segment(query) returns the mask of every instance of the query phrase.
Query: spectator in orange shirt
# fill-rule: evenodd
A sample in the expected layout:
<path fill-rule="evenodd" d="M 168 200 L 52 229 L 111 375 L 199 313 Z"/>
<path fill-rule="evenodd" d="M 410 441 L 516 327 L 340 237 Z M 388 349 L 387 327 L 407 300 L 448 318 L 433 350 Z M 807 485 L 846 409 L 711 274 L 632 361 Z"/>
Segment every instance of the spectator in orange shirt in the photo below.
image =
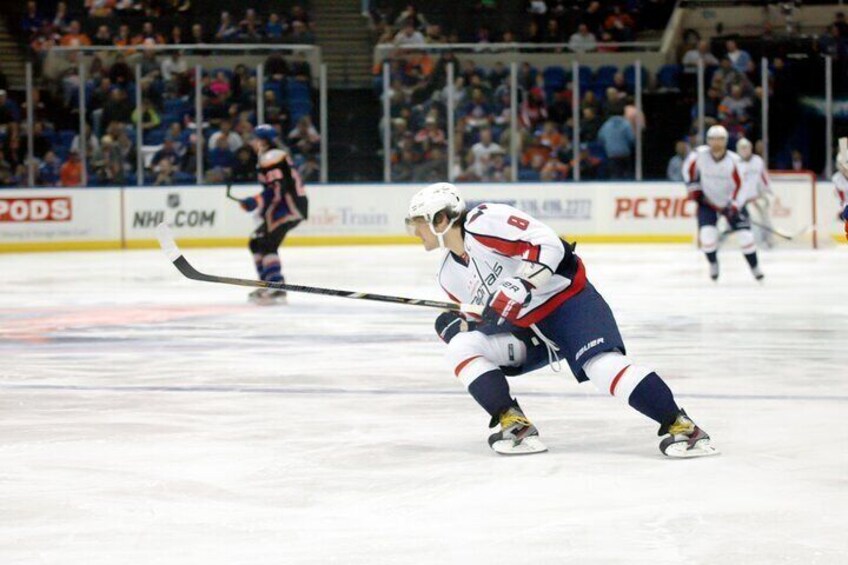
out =
<path fill-rule="evenodd" d="M 69 153 L 67 161 L 61 166 L 59 175 L 60 179 L 60 185 L 64 187 L 77 187 L 81 185 L 82 181 L 82 164 L 77 150 L 71 149 Z"/>
<path fill-rule="evenodd" d="M 557 129 L 555 122 L 549 120 L 544 123 L 542 132 L 539 138 L 539 143 L 544 146 L 549 147 L 552 153 L 556 153 L 563 144 L 563 136 Z"/>
<path fill-rule="evenodd" d="M 150 40 L 159 45 L 165 44 L 165 40 L 163 36 L 155 31 L 152 22 L 147 21 L 143 23 L 141 32 L 137 35 L 133 37 L 132 42 L 135 45 L 145 44 L 149 40 Z"/>
<path fill-rule="evenodd" d="M 82 33 L 79 21 L 75 20 L 69 24 L 68 33 L 62 36 L 60 43 L 62 47 L 91 46 L 91 40 L 86 34 Z"/>

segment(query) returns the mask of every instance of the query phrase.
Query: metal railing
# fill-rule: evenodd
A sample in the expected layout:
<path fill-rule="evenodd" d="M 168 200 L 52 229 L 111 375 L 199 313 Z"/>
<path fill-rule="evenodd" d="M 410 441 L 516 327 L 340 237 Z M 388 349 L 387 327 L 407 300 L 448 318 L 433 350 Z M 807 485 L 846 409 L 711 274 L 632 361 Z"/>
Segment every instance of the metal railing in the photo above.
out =
<path fill-rule="evenodd" d="M 272 52 L 283 52 L 295 58 L 300 57 L 312 68 L 318 71 L 309 84 L 310 91 L 317 88 L 319 101 L 317 108 L 313 108 L 311 113 L 318 116 L 317 128 L 320 135 L 320 180 L 325 183 L 328 177 L 327 85 L 326 67 L 321 61 L 321 48 L 311 45 L 287 45 L 267 44 L 245 45 L 196 44 L 192 45 L 144 45 L 101 47 L 56 47 L 46 53 L 41 66 L 59 77 L 66 71 L 76 72 L 78 84 L 76 89 L 77 103 L 76 110 L 79 114 L 78 147 L 81 164 L 82 185 L 88 185 L 88 136 L 85 132 L 89 126 L 94 134 L 94 124 L 90 124 L 87 102 L 88 94 L 88 72 L 96 56 L 104 58 L 125 55 L 132 71 L 133 82 L 127 86 L 127 95 L 131 94 L 135 100 L 133 111 L 138 117 L 135 127 L 135 174 L 138 186 L 145 184 L 146 178 L 144 132 L 141 125 L 144 117 L 142 62 L 138 60 L 143 52 L 178 53 L 192 64 L 187 68 L 194 81 L 194 92 L 185 97 L 194 101 L 193 118 L 196 129 L 194 150 L 196 155 L 195 182 L 201 185 L 204 181 L 204 136 L 203 77 L 205 73 L 228 66 L 231 70 L 236 64 L 244 64 L 256 74 L 256 106 L 254 110 L 257 124 L 263 123 L 266 117 L 264 98 L 267 82 L 264 70 L 264 58 Z M 54 77 L 35 77 L 33 63 L 27 63 L 25 81 L 27 105 L 26 117 L 27 131 L 34 132 L 33 95 L 38 83 L 59 84 L 60 80 Z M 27 150 L 27 180 L 29 187 L 36 184 L 36 161 L 34 152 L 33 135 L 28 135 Z"/>

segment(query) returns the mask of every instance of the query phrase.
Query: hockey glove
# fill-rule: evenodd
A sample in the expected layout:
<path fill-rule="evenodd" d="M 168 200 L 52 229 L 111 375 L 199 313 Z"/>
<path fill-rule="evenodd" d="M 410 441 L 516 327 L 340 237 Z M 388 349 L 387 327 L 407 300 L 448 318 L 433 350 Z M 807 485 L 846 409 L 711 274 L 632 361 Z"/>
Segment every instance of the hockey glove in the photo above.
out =
<path fill-rule="evenodd" d="M 738 208 L 735 203 L 731 203 L 722 210 L 721 212 L 725 217 L 730 224 L 734 224 L 738 219 L 740 212 Z"/>
<path fill-rule="evenodd" d="M 435 330 L 444 343 L 449 343 L 458 333 L 472 331 L 476 328 L 476 323 L 472 321 L 468 321 L 462 317 L 462 315 L 456 312 L 444 312 L 438 316 L 435 322 Z"/>
<path fill-rule="evenodd" d="M 258 204 L 256 199 L 252 197 L 248 197 L 239 201 L 239 203 L 242 209 L 248 212 L 251 212 L 257 208 Z"/>
<path fill-rule="evenodd" d="M 689 190 L 689 198 L 699 204 L 704 204 L 704 194 L 699 185 L 693 185 L 686 188 Z"/>
<path fill-rule="evenodd" d="M 499 325 L 506 321 L 513 322 L 517 319 L 522 307 L 530 302 L 530 292 L 534 287 L 528 282 L 519 278 L 511 278 L 504 281 L 492 296 L 482 315 L 483 319 L 488 322 Z"/>

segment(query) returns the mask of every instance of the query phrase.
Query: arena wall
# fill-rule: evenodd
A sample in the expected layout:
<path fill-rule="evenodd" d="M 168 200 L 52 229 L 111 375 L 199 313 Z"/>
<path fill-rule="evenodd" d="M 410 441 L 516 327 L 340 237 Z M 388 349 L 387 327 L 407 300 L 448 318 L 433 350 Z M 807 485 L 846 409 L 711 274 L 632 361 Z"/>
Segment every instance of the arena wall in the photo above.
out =
<path fill-rule="evenodd" d="M 154 229 L 162 221 L 169 223 L 182 246 L 242 246 L 258 220 L 226 197 L 225 186 L 172 186 L 139 188 L 13 189 L 0 191 L 0 252 L 156 248 Z M 686 200 L 684 188 L 678 183 L 663 182 L 621 183 L 587 182 L 578 184 L 471 184 L 460 187 L 471 205 L 485 200 L 508 203 L 540 219 L 571 240 L 590 243 L 694 243 L 695 233 L 695 204 Z M 310 218 L 286 240 L 286 245 L 338 245 L 415 243 L 407 233 L 403 222 L 408 201 L 419 185 L 327 185 L 310 186 Z M 819 183 L 815 201 L 820 241 L 840 241 L 841 227 L 837 220 L 837 203 L 831 183 Z M 251 186 L 233 187 L 234 194 L 245 197 L 255 191 Z M 782 209 L 789 219 L 796 211 L 791 202 L 782 202 Z M 791 225 L 803 227 L 813 222 L 797 217 Z M 807 195 L 798 201 L 809 202 Z"/>

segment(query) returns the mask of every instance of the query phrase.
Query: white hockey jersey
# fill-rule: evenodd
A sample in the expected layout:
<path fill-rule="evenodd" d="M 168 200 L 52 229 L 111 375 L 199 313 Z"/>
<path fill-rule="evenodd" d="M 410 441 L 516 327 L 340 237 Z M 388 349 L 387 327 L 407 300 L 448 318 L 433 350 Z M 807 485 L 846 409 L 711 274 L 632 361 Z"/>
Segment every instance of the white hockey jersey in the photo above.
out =
<path fill-rule="evenodd" d="M 683 166 L 683 177 L 689 191 L 701 190 L 708 204 L 718 209 L 723 209 L 732 202 L 740 209 L 749 201 L 757 197 L 755 189 L 744 183 L 738 167 L 741 158 L 734 152 L 728 150 L 722 158 L 717 160 L 713 157 L 708 145 L 702 145 L 695 149 L 685 160 Z"/>
<path fill-rule="evenodd" d="M 841 171 L 837 171 L 832 178 L 837 195 L 840 199 L 841 210 L 844 210 L 848 205 L 848 179 Z"/>
<path fill-rule="evenodd" d="M 748 186 L 758 198 L 772 193 L 770 186 L 770 179 L 763 160 L 759 155 L 753 154 L 748 160 L 740 158 L 738 165 L 739 170 L 742 178 L 743 186 Z"/>
<path fill-rule="evenodd" d="M 448 251 L 441 264 L 437 278 L 441 287 L 454 302 L 481 305 L 485 305 L 505 280 L 514 277 L 529 263 L 546 266 L 553 274 L 549 280 L 532 291 L 530 303 L 522 308 L 514 324 L 520 327 L 528 327 L 542 319 L 568 299 L 582 290 L 586 284 L 586 273 L 581 261 L 572 252 L 570 247 L 550 227 L 513 207 L 503 204 L 482 204 L 469 211 L 463 226 L 465 254 L 462 258 Z"/>

